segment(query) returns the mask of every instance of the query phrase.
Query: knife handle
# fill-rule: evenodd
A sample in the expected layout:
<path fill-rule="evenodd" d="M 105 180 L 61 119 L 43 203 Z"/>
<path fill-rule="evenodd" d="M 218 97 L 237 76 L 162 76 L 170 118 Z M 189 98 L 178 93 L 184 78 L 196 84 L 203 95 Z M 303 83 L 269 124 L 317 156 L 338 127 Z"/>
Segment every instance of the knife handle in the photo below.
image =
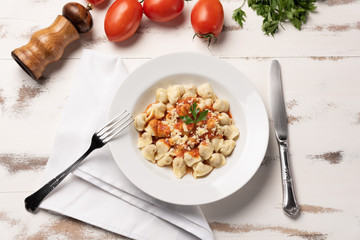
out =
<path fill-rule="evenodd" d="M 297 202 L 295 193 L 291 171 L 288 159 L 288 151 L 287 142 L 285 141 L 279 141 L 279 150 L 280 154 L 281 172 L 282 179 L 283 193 L 283 209 L 286 215 L 292 217 L 296 216 L 299 212 L 300 208 Z"/>

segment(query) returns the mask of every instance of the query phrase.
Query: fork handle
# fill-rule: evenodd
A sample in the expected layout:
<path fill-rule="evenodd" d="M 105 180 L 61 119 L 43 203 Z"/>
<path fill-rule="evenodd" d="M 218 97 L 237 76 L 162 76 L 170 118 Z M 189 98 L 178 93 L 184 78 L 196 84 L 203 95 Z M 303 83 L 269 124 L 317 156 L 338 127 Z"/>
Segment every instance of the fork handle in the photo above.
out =
<path fill-rule="evenodd" d="M 293 181 L 290 167 L 288 159 L 288 151 L 287 142 L 285 141 L 279 141 L 280 162 L 281 164 L 282 185 L 283 189 L 283 209 L 287 216 L 294 217 L 299 213 L 300 209 L 299 205 L 298 205 L 294 189 Z"/>
<path fill-rule="evenodd" d="M 30 212 L 35 212 L 40 204 L 47 195 L 68 175 L 68 173 L 66 170 L 60 174 L 56 177 L 47 183 L 37 191 L 26 198 L 24 202 L 25 202 L 25 208 Z"/>
<path fill-rule="evenodd" d="M 101 148 L 104 144 L 94 135 L 90 146 L 88 150 L 76 161 L 70 166 L 54 178 L 47 183 L 37 191 L 25 199 L 25 208 L 30 212 L 35 212 L 40 204 L 43 200 L 50 192 L 57 187 L 60 182 L 82 162 L 93 150 L 97 148 Z"/>

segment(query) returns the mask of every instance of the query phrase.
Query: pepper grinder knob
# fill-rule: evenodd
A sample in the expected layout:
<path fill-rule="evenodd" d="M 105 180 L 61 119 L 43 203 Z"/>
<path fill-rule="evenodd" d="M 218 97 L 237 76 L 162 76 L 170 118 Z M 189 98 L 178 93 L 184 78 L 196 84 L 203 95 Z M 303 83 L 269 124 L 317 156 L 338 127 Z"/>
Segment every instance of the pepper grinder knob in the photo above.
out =
<path fill-rule="evenodd" d="M 91 4 L 86 7 L 74 2 L 70 2 L 63 6 L 62 15 L 58 15 L 53 23 L 48 27 L 35 32 L 32 36 L 29 42 L 25 45 L 12 51 L 11 55 L 21 68 L 35 80 L 39 80 L 47 65 L 60 59 L 66 47 L 72 42 L 80 38 L 79 33 L 84 33 L 90 31 L 93 25 L 92 17 L 89 11 L 93 8 Z"/>
<path fill-rule="evenodd" d="M 62 15 L 72 22 L 72 23 L 78 31 L 80 33 L 85 33 L 91 30 L 91 29 L 93 25 L 92 17 L 89 11 L 93 9 L 93 5 L 92 4 L 88 4 L 86 8 L 81 5 L 77 3 L 68 3 L 63 7 L 62 11 Z"/>

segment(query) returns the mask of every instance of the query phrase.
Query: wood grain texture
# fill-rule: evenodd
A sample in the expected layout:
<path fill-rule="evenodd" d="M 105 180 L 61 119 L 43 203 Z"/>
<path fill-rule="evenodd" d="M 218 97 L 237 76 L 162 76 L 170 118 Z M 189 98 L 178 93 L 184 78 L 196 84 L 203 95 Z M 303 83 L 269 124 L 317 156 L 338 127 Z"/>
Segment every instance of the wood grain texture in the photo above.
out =
<path fill-rule="evenodd" d="M 30 156 L 32 157 L 13 154 L 4 154 L 0 155 L 0 165 L 5 168 L 8 172 L 12 174 L 17 173 L 23 171 L 34 171 L 43 170 L 47 162 L 48 157 L 47 159 L 46 157 Z"/>
<path fill-rule="evenodd" d="M 144 17 L 136 34 L 130 39 L 120 43 L 109 43 L 106 38 L 103 27 L 103 21 L 107 8 L 96 8 L 92 13 L 94 20 L 94 26 L 92 32 L 83 35 L 81 41 L 70 45 L 70 50 L 64 54 L 64 58 L 78 58 L 83 48 L 97 49 L 109 53 L 118 53 L 125 57 L 152 57 L 175 51 L 196 51 L 219 56 L 230 56 L 237 57 L 256 56 L 260 57 L 269 56 L 277 56 L 281 57 L 296 56 L 355 56 L 360 55 L 357 45 L 360 40 L 359 18 L 357 10 L 360 5 L 359 1 L 339 3 L 335 1 L 331 3 L 326 1 L 318 3 L 318 8 L 316 13 L 311 14 L 308 22 L 301 31 L 296 30 L 290 24 L 284 23 L 285 30 L 281 30 L 274 38 L 266 36 L 261 32 L 261 18 L 257 16 L 254 11 L 245 6 L 247 21 L 243 28 L 239 28 L 231 18 L 231 13 L 240 4 L 236 1 L 223 1 L 225 16 L 224 31 L 219 37 L 218 43 L 208 48 L 201 39 L 192 40 L 193 32 L 190 22 L 190 12 L 194 2 L 188 2 L 185 6 L 184 10 L 180 17 L 170 22 L 161 24 L 155 23 Z M 61 11 L 63 1 L 59 1 L 55 4 L 48 1 L 40 4 L 29 1 L 25 3 L 21 2 L 15 14 L 13 7 L 7 5 L 1 10 L 3 18 L 0 31 L 7 35 L 6 40 L 0 37 L 0 44 L 11 44 L 12 49 L 22 45 L 29 39 L 23 35 L 29 35 L 29 30 L 36 28 L 42 28 L 50 24 L 55 15 Z M 8 54 L 3 47 L 0 51 L 0 58 L 9 58 Z M 158 39 L 166 39 L 167 44 L 163 44 Z M 343 47 L 335 48 L 331 47 L 341 43 Z M 342 15 L 334 21 L 334 16 Z M 16 5 L 19 0 L 15 0 L 12 4 Z M 13 19 L 16 16 L 26 16 L 26 18 L 20 17 Z M 38 12 L 45 12 L 39 16 Z M 49 8 L 54 10 L 50 13 Z M 35 10 L 29 12 L 30 8 Z"/>
<path fill-rule="evenodd" d="M 128 238 L 109 232 L 71 218 L 53 214 L 43 211 L 36 215 L 30 215 L 30 213 L 22 214 L 24 215 L 19 214 L 19 210 L 12 207 L 9 207 L 8 209 L 0 211 L 0 230 L 2 230 L 2 239 L 26 239 L 31 240 L 54 239 L 61 239 L 92 240 L 98 239 L 109 240 L 116 240 L 128 239 Z M 12 200 L 18 203 L 16 199 L 20 199 L 26 196 L 24 193 L 8 194 L 4 197 L 1 193 L 1 204 L 9 204 Z"/>
<path fill-rule="evenodd" d="M 83 49 L 92 49 L 121 56 L 130 72 L 151 59 L 162 54 L 184 51 L 198 52 L 218 57 L 240 69 L 253 83 L 265 104 L 266 109 L 270 114 L 269 99 L 269 69 L 272 59 L 278 59 L 281 65 L 286 108 L 288 115 L 290 156 L 298 199 L 303 211 L 297 219 L 286 218 L 281 209 L 282 196 L 278 150 L 272 127 L 272 120 L 269 114 L 270 130 L 270 140 L 264 160 L 254 177 L 241 189 L 225 199 L 201 206 L 217 240 L 238 239 L 332 240 L 343 239 L 356 240 L 360 238 L 360 208 L 358 201 L 360 194 L 360 137 L 360 44 L 360 0 L 318 0 L 316 13 L 310 15 L 308 23 L 299 32 L 288 24 L 274 38 L 264 36 L 261 30 L 261 19 L 249 8 L 245 7 L 248 17 L 244 28 L 239 28 L 231 18 L 231 13 L 240 3 L 235 0 L 222 0 L 225 12 L 225 26 L 218 43 L 209 48 L 201 39 L 192 40 L 193 33 L 189 23 L 190 10 L 195 2 L 186 3 L 184 11 L 179 18 L 171 22 L 162 24 L 154 23 L 145 17 L 134 37 L 122 43 L 115 44 L 108 42 L 103 30 L 103 18 L 112 1 L 92 11 L 94 22 L 93 30 L 83 35 L 79 41 L 70 44 L 59 61 L 48 66 L 44 73 L 44 81 L 40 83 L 34 81 L 22 71 L 10 57 L 11 50 L 26 43 L 34 32 L 49 25 L 67 1 L 34 0 L 30 1 L 13 0 L 2 3 L 0 10 L 0 71 L 1 80 L 0 91 L 0 228 L 2 239 L 123 239 L 125 238 L 74 220 L 43 211 L 36 215 L 28 214 L 23 207 L 23 199 L 39 186 L 47 159 L 51 152 L 53 139 L 67 103 Z"/>
<path fill-rule="evenodd" d="M 214 232 L 223 232 L 232 234 L 236 234 L 254 232 L 264 232 L 268 233 L 275 232 L 280 234 L 280 237 L 297 237 L 308 240 L 327 240 L 327 234 L 323 234 L 318 232 L 310 232 L 305 230 L 301 230 L 296 228 L 292 228 L 280 226 L 263 225 L 245 224 L 241 225 L 224 223 L 212 222 L 214 223 L 210 223 L 210 226 Z"/>
<path fill-rule="evenodd" d="M 349 186 L 358 180 L 359 152 L 353 145 L 359 133 L 357 122 L 359 115 L 357 102 L 360 97 L 357 80 L 358 72 L 356 67 L 360 62 L 360 58 L 350 57 L 335 60 L 331 58 L 320 60 L 309 57 L 301 58 L 279 58 L 282 68 L 287 110 L 289 114 L 302 117 L 300 121 L 289 125 L 290 151 L 299 198 L 303 211 L 301 217 L 295 222 L 286 218 L 281 211 L 281 195 L 279 166 L 277 148 L 272 134 L 268 150 L 258 173 L 245 188 L 232 196 L 214 205 L 203 206 L 204 212 L 211 223 L 218 223 L 239 225 L 241 229 L 250 222 L 254 229 L 246 233 L 243 239 L 248 239 L 248 233 L 255 239 L 270 235 L 274 238 L 295 238 L 283 232 L 299 230 L 298 235 L 309 237 L 320 236 L 326 239 L 334 239 L 344 233 L 342 229 L 327 226 L 332 222 L 340 224 L 340 219 L 346 223 L 350 238 L 358 233 L 356 215 L 352 214 L 353 208 L 358 210 L 356 198 L 345 200 L 341 197 L 349 191 L 358 194 L 359 187 L 345 189 L 340 186 Z M 15 185 L 12 189 L 34 191 L 41 176 L 41 169 L 46 157 L 41 157 L 43 162 L 37 167 L 37 156 L 46 156 L 51 151 L 51 145 L 44 150 L 42 144 L 30 144 L 33 150 L 24 150 L 31 139 L 31 126 L 45 127 L 37 123 L 41 118 L 50 119 L 48 115 L 55 113 L 53 120 L 59 121 L 67 100 L 69 92 L 64 93 L 71 81 L 71 74 L 79 61 L 75 59 L 62 60 L 66 66 L 60 71 L 51 73 L 51 79 L 43 84 L 33 83 L 28 79 L 13 81 L 14 77 L 19 79 L 24 74 L 13 65 L 12 70 L 5 79 L 9 79 L 3 88 L 4 105 L 7 109 L 2 120 L 8 123 L 1 128 L 5 136 L 10 136 L 9 130 L 15 130 L 10 126 L 19 125 L 22 131 L 27 133 L 28 137 L 23 134 L 24 140 L 17 139 L 13 144 L 2 144 L 4 160 L 10 158 L 14 161 L 10 167 L 6 160 L 0 166 L 0 170 L 4 173 L 4 177 L 13 179 Z M 248 76 L 260 93 L 268 110 L 268 70 L 272 57 L 247 57 L 241 58 L 225 57 L 221 59 L 237 67 Z M 237 230 L 231 233 L 213 228 L 218 239 L 227 239 L 230 235 L 240 238 L 245 233 Z M 150 59 L 138 59 L 128 58 L 123 61 L 130 71 Z M 44 140 L 51 141 L 55 131 L 41 134 Z M 29 174 L 33 175 L 34 184 L 24 183 L 23 179 L 30 179 Z M 4 66 L 12 66 L 12 60 L 3 60 Z M 338 171 L 347 173 L 340 178 L 334 178 Z M 342 87 L 338 89 L 338 81 L 340 72 L 342 77 Z M 18 108 L 19 99 L 24 102 L 20 112 Z M 51 112 L 39 114 L 38 108 Z M 264 218 L 264 214 L 259 214 L 260 209 L 270 217 Z M 29 162 L 33 162 L 33 166 L 26 170 L 19 170 L 29 168 Z M 47 127 L 55 130 L 57 125 Z M 22 127 L 25 118 L 28 123 Z M 308 138 L 309 134 L 318 137 Z M 3 190 L 10 191 L 4 185 Z M 339 140 L 338 136 L 346 136 Z M 321 172 L 321 180 L 317 174 Z M 23 142 L 19 145 L 14 143 Z M 18 169 L 13 171 L 9 168 Z"/>

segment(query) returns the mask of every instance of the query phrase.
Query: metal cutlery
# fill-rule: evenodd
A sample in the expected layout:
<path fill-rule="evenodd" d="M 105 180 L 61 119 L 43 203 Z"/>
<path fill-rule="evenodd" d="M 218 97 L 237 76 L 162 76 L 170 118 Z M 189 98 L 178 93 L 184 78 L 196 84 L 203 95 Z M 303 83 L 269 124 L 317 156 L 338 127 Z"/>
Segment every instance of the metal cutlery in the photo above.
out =
<path fill-rule="evenodd" d="M 286 215 L 293 217 L 299 213 L 300 209 L 296 198 L 290 165 L 288 155 L 288 125 L 287 127 L 288 122 L 284 100 L 282 85 L 280 64 L 277 60 L 273 60 L 271 64 L 270 73 L 270 103 L 272 115 L 274 123 L 274 127 L 275 133 L 279 148 L 280 161 L 281 167 L 282 184 L 283 192 L 283 209 Z"/>
<path fill-rule="evenodd" d="M 60 182 L 82 162 L 93 150 L 103 147 L 107 143 L 114 137 L 134 121 L 127 111 L 124 111 L 106 124 L 95 133 L 93 134 L 90 146 L 88 150 L 76 161 L 70 166 L 54 178 L 47 183 L 41 188 L 37 191 L 25 199 L 25 208 L 30 212 L 35 212 L 40 204 L 43 200 L 51 191 L 57 187 Z"/>

